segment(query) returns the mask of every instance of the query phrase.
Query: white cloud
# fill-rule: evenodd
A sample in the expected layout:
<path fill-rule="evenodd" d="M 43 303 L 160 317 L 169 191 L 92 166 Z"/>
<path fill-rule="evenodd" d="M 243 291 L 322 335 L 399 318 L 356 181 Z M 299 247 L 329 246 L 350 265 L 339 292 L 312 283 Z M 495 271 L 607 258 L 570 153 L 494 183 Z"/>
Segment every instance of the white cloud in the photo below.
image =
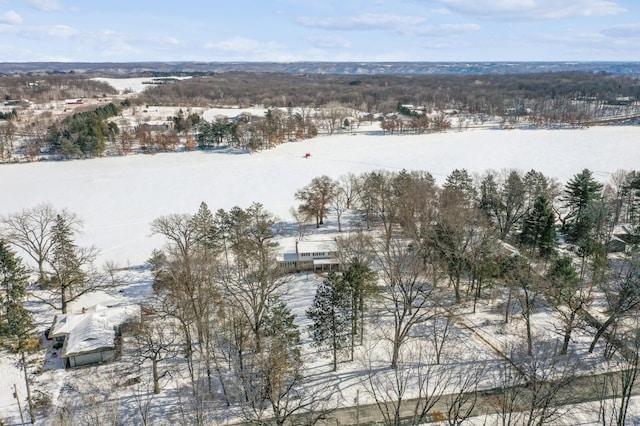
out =
<path fill-rule="evenodd" d="M 218 41 L 210 41 L 205 44 L 205 49 L 222 52 L 246 54 L 247 53 L 255 53 L 260 54 L 267 53 L 285 48 L 284 46 L 278 43 L 270 41 L 271 42 L 264 42 L 254 39 L 239 37 L 235 37 L 230 39 Z"/>
<path fill-rule="evenodd" d="M 260 44 L 257 40 L 239 37 L 236 37 L 231 39 L 213 42 L 208 42 L 204 45 L 206 49 L 229 52 L 248 52 L 253 51 L 259 48 Z"/>
<path fill-rule="evenodd" d="M 335 35 L 327 35 L 329 36 L 312 37 L 308 37 L 304 40 L 311 45 L 316 48 L 331 49 L 346 49 L 351 47 L 350 41 L 342 37 Z"/>
<path fill-rule="evenodd" d="M 0 14 L 0 23 L 3 23 L 13 25 L 18 25 L 22 23 L 22 19 L 20 15 L 19 14 L 12 10 Z"/>
<path fill-rule="evenodd" d="M 429 25 L 416 28 L 409 31 L 410 34 L 414 34 L 420 36 L 447 36 L 465 34 L 480 30 L 480 25 L 476 24 L 442 24 L 438 25 Z"/>
<path fill-rule="evenodd" d="M 65 38 L 77 35 L 79 32 L 75 29 L 71 27 L 64 25 L 53 25 L 55 26 L 40 27 L 43 34 L 49 37 Z"/>
<path fill-rule="evenodd" d="M 313 17 L 301 17 L 297 19 L 298 23 L 306 27 L 327 29 L 332 30 L 386 30 L 390 29 L 395 30 L 399 30 L 425 22 L 425 18 L 417 16 L 378 14 L 364 14 L 359 16 L 345 17 L 319 18 Z"/>
<path fill-rule="evenodd" d="M 438 0 L 451 10 L 458 13 L 481 16 L 489 18 L 519 20 L 544 19 L 557 19 L 573 17 L 582 17 L 614 15 L 624 12 L 626 9 L 614 1 L 608 0 Z"/>
<path fill-rule="evenodd" d="M 609 37 L 632 38 L 636 38 L 640 37 L 640 23 L 636 23 L 632 24 L 623 24 L 614 26 L 603 30 L 602 34 Z"/>
<path fill-rule="evenodd" d="M 34 8 L 39 10 L 46 11 L 60 10 L 62 5 L 56 0 L 29 0 L 28 2 L 30 6 Z"/>

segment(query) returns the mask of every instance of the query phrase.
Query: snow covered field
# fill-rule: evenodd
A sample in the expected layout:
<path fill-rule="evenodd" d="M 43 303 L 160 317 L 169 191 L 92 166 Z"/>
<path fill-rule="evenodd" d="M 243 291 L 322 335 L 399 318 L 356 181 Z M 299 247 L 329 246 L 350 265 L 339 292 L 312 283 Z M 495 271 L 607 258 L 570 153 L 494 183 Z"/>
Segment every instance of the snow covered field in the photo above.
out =
<path fill-rule="evenodd" d="M 147 83 L 152 80 L 152 77 L 130 78 L 111 78 L 97 77 L 93 80 L 104 82 L 110 85 L 116 89 L 121 93 L 128 91 L 135 93 L 139 93 L 148 87 L 153 86 Z M 183 79 L 187 79 L 192 77 L 184 77 L 174 76 L 168 78 Z"/>
<path fill-rule="evenodd" d="M 524 171 L 534 169 L 564 182 L 584 168 L 594 171 L 596 177 L 604 181 L 617 169 L 637 169 L 640 162 L 640 150 L 636 147 L 640 136 L 640 128 L 611 126 L 579 130 L 477 130 L 425 135 L 384 136 L 380 134 L 343 134 L 284 144 L 274 149 L 253 154 L 216 151 L 142 155 L 62 162 L 45 162 L 0 166 L 0 216 L 48 201 L 57 208 L 67 208 L 81 216 L 85 225 L 80 245 L 94 245 L 101 250 L 101 261 L 115 261 L 121 266 L 140 266 L 163 241 L 150 237 L 149 222 L 160 216 L 172 213 L 195 213 L 201 201 L 205 201 L 213 211 L 238 205 L 244 208 L 256 201 L 285 221 L 291 221 L 288 211 L 294 204 L 294 193 L 314 177 L 325 174 L 335 178 L 347 172 L 358 173 L 375 169 L 419 169 L 431 172 L 440 184 L 454 168 L 465 168 L 478 174 L 488 169 L 516 168 Z M 315 356 L 310 361 L 309 372 L 322 377 L 339 391 L 341 405 L 350 405 L 356 396 L 357 384 L 363 380 L 361 359 L 342 367 L 338 374 L 331 374 L 328 359 Z M 17 423 L 15 401 L 10 396 L 14 382 L 21 393 L 21 374 L 10 359 L 2 359 L 0 365 L 0 419 L 10 414 Z M 304 311 L 313 297 L 315 277 L 302 274 L 292 284 L 291 304 L 301 325 L 305 324 Z M 479 357 L 493 364 L 501 362 L 488 346 L 461 328 L 455 327 L 456 342 L 463 342 L 467 348 L 459 353 Z M 133 274 L 128 279 L 125 295 L 133 300 L 143 299 L 150 277 Z M 47 373 L 49 381 L 59 380 L 58 387 L 71 376 L 80 381 L 87 372 L 101 369 L 93 367 L 82 371 L 52 371 Z M 487 315 L 471 319 L 477 324 L 490 324 L 492 319 Z M 590 339 L 579 337 L 581 351 Z M 311 158 L 304 158 L 304 153 L 311 153 Z M 59 392 L 53 384 L 52 391 Z"/>
<path fill-rule="evenodd" d="M 85 227 L 81 245 L 94 245 L 102 251 L 102 259 L 118 262 L 121 266 L 142 264 L 160 241 L 149 237 L 149 222 L 159 216 L 171 213 L 194 213 L 201 201 L 205 201 L 213 211 L 238 205 L 245 208 L 256 200 L 283 220 L 290 220 L 288 211 L 294 203 L 293 193 L 315 177 L 325 174 L 335 178 L 347 172 L 358 173 L 375 169 L 419 169 L 429 171 L 441 183 L 454 168 L 463 168 L 479 173 L 489 169 L 516 168 L 524 171 L 535 169 L 564 182 L 584 168 L 590 168 L 604 182 L 615 169 L 636 169 L 640 163 L 640 128 L 611 126 L 579 130 L 476 130 L 425 135 L 386 136 L 371 134 L 342 134 L 283 144 L 274 149 L 252 154 L 203 151 L 133 156 L 72 161 L 6 165 L 0 166 L 0 216 L 48 201 L 58 208 L 68 208 L 84 219 Z M 305 153 L 311 153 L 311 158 L 303 158 Z"/>

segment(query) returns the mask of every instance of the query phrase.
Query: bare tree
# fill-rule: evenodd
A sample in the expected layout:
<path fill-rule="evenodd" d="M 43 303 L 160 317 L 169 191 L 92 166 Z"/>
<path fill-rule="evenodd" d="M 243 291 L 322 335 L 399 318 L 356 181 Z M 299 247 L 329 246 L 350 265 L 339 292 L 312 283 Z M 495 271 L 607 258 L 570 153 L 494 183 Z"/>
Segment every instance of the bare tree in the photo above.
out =
<path fill-rule="evenodd" d="M 46 281 L 40 282 L 40 286 L 44 291 L 44 296 L 37 296 L 38 299 L 51 306 L 62 311 L 62 313 L 67 313 L 68 305 L 83 295 L 97 290 L 110 288 L 114 283 L 110 279 L 111 275 L 107 272 L 102 274 L 95 268 L 95 260 L 99 251 L 94 247 L 78 247 L 75 243 L 73 225 L 63 216 L 58 214 L 50 230 L 51 243 L 47 255 L 45 269 Z"/>
<path fill-rule="evenodd" d="M 2 125 L 0 125 L 0 160 L 9 159 L 13 156 L 14 152 L 14 144 L 13 146 L 16 131 L 16 127 L 11 121 L 7 121 Z"/>
<path fill-rule="evenodd" d="M 595 346 L 604 333 L 621 319 L 630 314 L 637 311 L 640 306 L 640 258 L 636 255 L 616 261 L 610 269 L 610 276 L 604 289 L 607 302 L 607 309 L 608 317 L 598 328 L 588 351 L 593 352 Z"/>
<path fill-rule="evenodd" d="M 332 135 L 342 124 L 347 114 L 345 107 L 339 103 L 335 102 L 331 102 L 320 109 L 320 119 L 329 134 Z"/>
<path fill-rule="evenodd" d="M 337 184 L 337 191 L 342 193 L 345 203 L 345 207 L 347 210 L 353 208 L 353 204 L 357 196 L 357 183 L 358 177 L 350 172 L 345 175 L 341 175 L 338 179 Z"/>
<path fill-rule="evenodd" d="M 433 316 L 431 296 L 434 288 L 424 278 L 422 260 L 408 246 L 408 241 L 401 237 L 395 237 L 387 242 L 379 241 L 374 243 L 372 249 L 379 272 L 380 277 L 384 285 L 381 295 L 385 309 L 392 315 L 394 322 L 392 333 L 388 338 L 392 344 L 391 368 L 398 368 L 401 347 L 410 337 L 414 326 L 427 320 Z"/>
<path fill-rule="evenodd" d="M 178 343 L 175 332 L 170 322 L 166 318 L 162 318 L 156 315 L 150 316 L 148 314 L 143 317 L 141 322 L 137 324 L 134 336 L 135 340 L 135 355 L 137 362 L 141 364 L 147 361 L 151 362 L 153 393 L 158 395 L 161 391 L 161 386 L 160 381 L 169 373 L 166 369 L 162 374 L 159 369 L 160 363 L 168 358 L 175 356 L 175 348 Z M 153 308 L 143 308 L 144 312 L 153 312 Z"/>
<path fill-rule="evenodd" d="M 605 374 L 594 376 L 594 383 L 593 390 L 599 397 L 598 421 L 605 425 L 623 426 L 627 424 L 627 415 L 633 393 L 633 388 L 640 376 L 640 331 L 636 320 L 630 329 L 619 341 L 625 348 L 621 354 L 625 356 L 611 358 L 607 362 L 609 371 Z"/>
<path fill-rule="evenodd" d="M 515 289 L 517 299 L 521 308 L 520 312 L 525 322 L 526 330 L 527 353 L 529 357 L 533 356 L 533 343 L 534 339 L 532 329 L 532 317 L 538 299 L 542 291 L 543 286 L 541 277 L 534 271 L 532 266 L 528 260 L 517 255 L 509 259 L 507 278 L 510 287 Z"/>
<path fill-rule="evenodd" d="M 341 221 L 343 213 L 347 210 L 347 206 L 348 202 L 344 192 L 340 191 L 335 191 L 334 196 L 332 199 L 332 203 L 333 209 L 336 214 L 337 221 L 338 225 L 338 232 L 342 232 L 342 221 Z"/>
<path fill-rule="evenodd" d="M 449 371 L 437 366 L 430 357 L 428 351 L 418 344 L 404 350 L 398 360 L 398 368 L 392 369 L 376 365 L 370 357 L 364 359 L 367 376 L 365 387 L 367 392 L 373 397 L 384 424 L 398 426 L 404 424 L 421 424 L 429 420 L 429 413 L 442 397 L 450 382 Z"/>
<path fill-rule="evenodd" d="M 9 243 L 22 250 L 37 264 L 39 279 L 42 283 L 47 280 L 46 263 L 53 244 L 52 229 L 58 215 L 65 219 L 73 230 L 78 230 L 81 225 L 80 219 L 73 213 L 65 209 L 58 211 L 51 204 L 43 203 L 31 208 L 25 209 L 2 218 L 2 232 Z"/>
<path fill-rule="evenodd" d="M 296 224 L 298 233 L 298 239 L 303 240 L 306 235 L 308 231 L 309 226 L 313 216 L 305 210 L 296 209 L 292 207 L 289 211 Z"/>
<path fill-rule="evenodd" d="M 567 417 L 571 409 L 560 404 L 561 392 L 569 387 L 573 381 L 579 364 L 578 360 L 558 354 L 555 347 L 555 342 L 538 342 L 536 351 L 533 356 L 525 355 L 524 350 L 518 349 L 509 356 L 524 375 L 525 391 L 523 400 L 524 404 L 524 423 L 528 426 L 551 424 L 555 424 L 559 419 Z"/>
<path fill-rule="evenodd" d="M 476 361 L 470 369 L 459 370 L 456 375 L 452 375 L 451 381 L 455 383 L 455 387 L 456 391 L 447 395 L 444 399 L 444 403 L 448 406 L 447 419 L 449 426 L 458 426 L 464 423 L 472 414 L 478 401 L 479 392 L 478 387 L 485 372 L 484 367 Z"/>
<path fill-rule="evenodd" d="M 579 277 L 569 257 L 560 257 L 554 260 L 546 275 L 551 284 L 546 292 L 547 300 L 551 302 L 552 308 L 560 315 L 563 325 L 563 345 L 561 351 L 561 355 L 567 355 L 572 332 L 579 322 L 592 300 L 592 284 Z"/>

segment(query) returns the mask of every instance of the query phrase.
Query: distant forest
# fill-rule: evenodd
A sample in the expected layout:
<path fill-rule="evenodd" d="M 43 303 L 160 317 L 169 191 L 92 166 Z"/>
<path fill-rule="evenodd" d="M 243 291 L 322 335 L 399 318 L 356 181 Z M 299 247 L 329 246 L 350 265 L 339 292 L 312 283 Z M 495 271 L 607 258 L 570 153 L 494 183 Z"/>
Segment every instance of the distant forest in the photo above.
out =
<path fill-rule="evenodd" d="M 263 73 L 232 72 L 180 81 L 174 84 L 157 86 L 147 89 L 140 98 L 143 103 L 158 105 L 189 104 L 195 106 L 228 105 L 248 106 L 257 104 L 275 107 L 320 106 L 335 102 L 370 113 L 375 112 L 387 113 L 395 110 L 398 103 L 428 106 L 436 109 L 459 108 L 470 113 L 482 113 L 498 115 L 511 108 L 522 106 L 534 108 L 544 103 L 549 108 L 564 108 L 563 103 L 578 100 L 587 100 L 591 102 L 606 102 L 623 97 L 640 98 L 640 80 L 634 77 L 578 72 L 513 74 L 501 75 L 432 75 L 410 76 L 385 75 L 367 76 L 310 74 Z"/>

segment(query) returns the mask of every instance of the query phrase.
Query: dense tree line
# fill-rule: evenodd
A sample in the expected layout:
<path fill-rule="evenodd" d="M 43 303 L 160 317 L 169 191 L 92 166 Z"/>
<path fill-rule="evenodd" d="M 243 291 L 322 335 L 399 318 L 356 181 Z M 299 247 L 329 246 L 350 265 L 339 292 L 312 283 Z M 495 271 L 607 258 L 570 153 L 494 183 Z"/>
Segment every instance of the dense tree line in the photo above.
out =
<path fill-rule="evenodd" d="M 210 76 L 185 80 L 173 84 L 154 87 L 144 92 L 143 97 L 148 104 L 173 105 L 177 102 L 204 106 L 212 104 L 248 106 L 258 104 L 275 107 L 318 106 L 335 102 L 367 112 L 391 113 L 399 103 L 421 105 L 436 109 L 457 108 L 473 114 L 504 115 L 508 110 L 528 107 L 546 121 L 560 120 L 564 114 L 576 117 L 583 111 L 574 101 L 579 99 L 602 103 L 619 96 L 628 96 L 640 100 L 640 85 L 637 79 L 628 77 L 574 72 L 499 75 L 413 76 L 360 76 L 313 74 L 256 73 L 229 72 Z"/>
<path fill-rule="evenodd" d="M 100 81 L 77 75 L 50 75 L 42 74 L 32 75 L 23 74 L 8 76 L 6 75 L 0 76 L 0 96 L 7 100 L 28 100 L 35 103 L 41 103 L 55 101 L 72 98 L 87 98 L 100 97 L 117 94 L 117 90 L 108 84 Z"/>

